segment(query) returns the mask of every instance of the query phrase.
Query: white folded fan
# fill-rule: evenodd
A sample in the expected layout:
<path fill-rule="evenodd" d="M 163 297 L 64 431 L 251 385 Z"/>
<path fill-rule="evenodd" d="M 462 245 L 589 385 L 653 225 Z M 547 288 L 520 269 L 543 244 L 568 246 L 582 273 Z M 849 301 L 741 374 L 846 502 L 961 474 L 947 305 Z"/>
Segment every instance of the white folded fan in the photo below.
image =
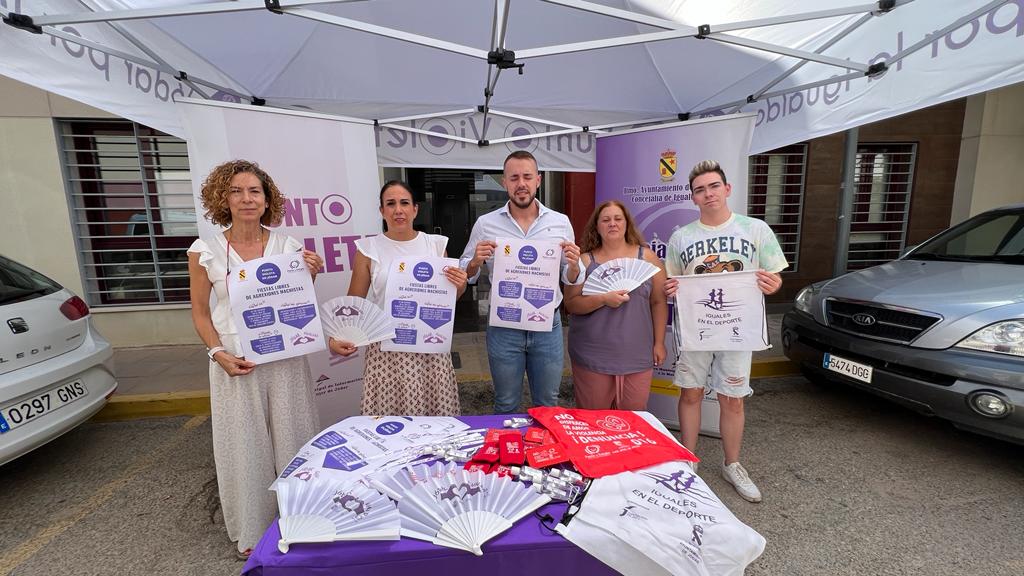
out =
<path fill-rule="evenodd" d="M 455 462 L 447 462 L 437 461 L 433 463 L 410 464 L 396 470 L 386 470 L 366 476 L 366 482 L 372 487 L 396 501 L 401 501 L 405 494 L 417 485 L 426 482 L 432 478 L 439 479 L 447 477 L 454 477 L 457 471 L 462 470 L 462 465 Z"/>
<path fill-rule="evenodd" d="M 296 478 L 284 478 L 275 484 L 280 516 L 279 524 L 281 535 L 277 548 L 283 553 L 287 553 L 291 544 L 348 540 L 398 540 L 400 536 L 400 516 L 394 502 L 377 491 L 361 484 L 321 477 L 306 481 Z"/>
<path fill-rule="evenodd" d="M 441 477 L 430 476 L 426 481 L 415 484 L 398 503 L 402 526 L 402 536 L 423 540 L 442 546 L 469 551 L 482 556 L 481 547 L 485 542 L 512 527 L 514 523 L 550 501 L 550 497 L 535 492 L 527 485 L 497 474 L 484 474 L 479 471 L 469 472 L 461 469 Z"/>
<path fill-rule="evenodd" d="M 617 258 L 608 261 L 596 267 L 586 278 L 582 291 L 582 295 L 596 295 L 618 290 L 632 291 L 659 272 L 658 267 L 644 260 L 636 258 Z"/>
<path fill-rule="evenodd" d="M 329 300 L 321 306 L 323 312 L 322 316 L 325 333 L 332 338 L 351 342 L 357 347 L 384 340 L 395 338 L 395 331 L 390 317 L 376 305 L 368 300 L 353 296 L 345 296 Z"/>

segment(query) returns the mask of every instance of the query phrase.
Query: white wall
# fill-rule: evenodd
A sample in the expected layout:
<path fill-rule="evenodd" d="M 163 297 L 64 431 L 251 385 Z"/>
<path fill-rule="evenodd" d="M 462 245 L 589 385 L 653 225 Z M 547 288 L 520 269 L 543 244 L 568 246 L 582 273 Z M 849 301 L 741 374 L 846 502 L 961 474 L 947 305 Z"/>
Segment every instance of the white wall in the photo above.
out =
<path fill-rule="evenodd" d="M 78 294 L 83 292 L 77 249 L 75 245 L 53 118 L 115 118 L 110 114 L 0 76 L 0 203 L 4 207 L 3 224 L 0 228 L 0 253 L 42 272 Z M 117 346 L 199 343 L 191 324 L 188 306 L 179 306 L 175 309 L 107 310 L 94 308 L 94 321 L 101 333 Z"/>
<path fill-rule="evenodd" d="M 1008 204 L 1024 202 L 1024 83 L 970 97 L 967 104 L 950 224 L 955 224 L 983 211 Z"/>

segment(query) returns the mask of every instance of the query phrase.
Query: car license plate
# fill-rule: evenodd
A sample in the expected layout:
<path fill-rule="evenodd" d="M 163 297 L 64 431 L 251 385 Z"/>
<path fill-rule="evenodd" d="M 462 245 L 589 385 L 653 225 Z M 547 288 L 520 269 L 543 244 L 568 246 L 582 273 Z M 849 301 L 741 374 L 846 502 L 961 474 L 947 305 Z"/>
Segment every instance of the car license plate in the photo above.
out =
<path fill-rule="evenodd" d="M 871 366 L 855 362 L 828 353 L 824 353 L 823 367 L 827 369 L 867 383 L 871 382 L 873 370 Z"/>
<path fill-rule="evenodd" d="M 88 391 L 83 382 L 77 380 L 49 390 L 29 399 L 5 407 L 0 410 L 0 434 L 34 420 L 42 416 L 87 396 Z"/>

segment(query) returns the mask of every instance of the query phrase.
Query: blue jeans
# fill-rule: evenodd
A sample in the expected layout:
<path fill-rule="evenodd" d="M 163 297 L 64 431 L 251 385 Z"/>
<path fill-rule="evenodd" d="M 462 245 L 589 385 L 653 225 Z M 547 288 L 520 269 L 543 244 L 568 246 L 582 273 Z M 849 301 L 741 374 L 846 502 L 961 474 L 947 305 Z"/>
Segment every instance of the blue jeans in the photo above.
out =
<path fill-rule="evenodd" d="M 563 337 L 559 315 L 555 315 L 552 331 L 548 332 L 536 332 L 500 327 L 488 326 L 486 340 L 489 365 L 495 392 L 495 414 L 519 413 L 522 395 L 524 371 L 528 378 L 533 406 L 556 406 L 563 372 Z"/>

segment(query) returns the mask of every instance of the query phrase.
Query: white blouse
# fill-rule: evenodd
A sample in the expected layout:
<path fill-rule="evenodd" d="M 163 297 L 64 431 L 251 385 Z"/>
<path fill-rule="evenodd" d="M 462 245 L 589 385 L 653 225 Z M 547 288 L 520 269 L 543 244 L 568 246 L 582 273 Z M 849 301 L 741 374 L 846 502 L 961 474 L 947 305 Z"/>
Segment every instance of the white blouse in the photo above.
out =
<path fill-rule="evenodd" d="M 444 256 L 448 240 L 445 236 L 419 232 L 417 236 L 411 240 L 405 241 L 398 241 L 390 239 L 383 234 L 359 239 L 355 242 L 357 249 L 364 255 L 371 260 L 371 280 L 367 298 L 381 309 L 385 309 L 385 296 L 387 275 L 380 273 L 383 266 L 386 270 L 391 261 L 399 257 L 423 255 L 438 256 Z"/>
<path fill-rule="evenodd" d="M 237 335 L 237 330 L 230 309 L 227 284 L 228 262 L 232 268 L 240 266 L 245 262 L 232 247 L 228 254 L 228 243 L 223 234 L 219 233 L 209 242 L 199 238 L 189 247 L 188 252 L 199 254 L 199 264 L 207 270 L 207 275 L 213 286 L 215 301 L 212 306 L 212 319 L 214 326 L 221 338 Z M 289 236 L 270 231 L 269 237 L 264 256 L 302 251 L 303 246 L 299 241 Z"/>

